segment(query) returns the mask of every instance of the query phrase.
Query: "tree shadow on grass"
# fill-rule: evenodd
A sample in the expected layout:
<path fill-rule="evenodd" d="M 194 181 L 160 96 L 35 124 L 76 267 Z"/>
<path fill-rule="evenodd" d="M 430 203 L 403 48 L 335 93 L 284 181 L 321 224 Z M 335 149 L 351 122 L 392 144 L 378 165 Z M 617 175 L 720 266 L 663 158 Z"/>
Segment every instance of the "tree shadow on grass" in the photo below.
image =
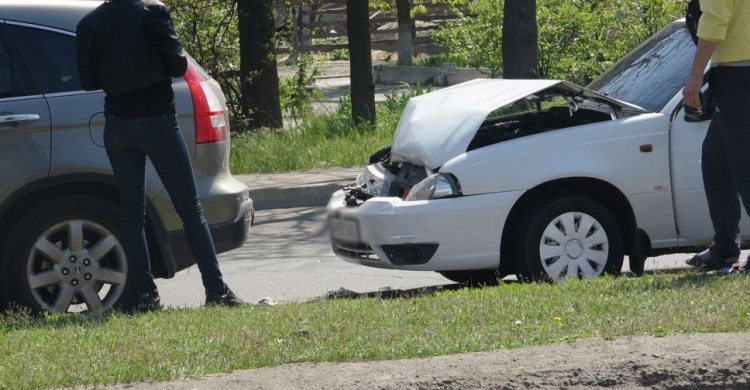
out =
<path fill-rule="evenodd" d="M 433 296 L 441 292 L 465 290 L 488 288 L 495 287 L 505 284 L 513 284 L 522 282 L 511 280 L 499 280 L 498 284 L 486 285 L 481 284 L 459 283 L 422 287 L 411 289 L 388 289 L 370 292 L 364 292 L 360 293 L 342 288 L 338 290 L 330 291 L 323 296 L 316 300 L 348 299 L 375 298 L 388 300 L 393 299 L 406 299 Z"/>
<path fill-rule="evenodd" d="M 361 293 L 342 288 L 338 290 L 330 291 L 323 296 L 312 301 L 322 300 L 374 298 L 388 300 L 392 299 L 415 298 L 433 296 L 441 292 L 477 289 L 514 284 L 527 284 L 531 283 L 546 284 L 555 284 L 551 282 L 535 282 L 504 279 L 498 281 L 497 285 L 464 284 L 458 283 L 407 289 L 390 289 Z M 643 272 L 645 276 L 650 276 L 650 288 L 657 289 L 680 289 L 710 286 L 720 282 L 726 278 L 743 278 L 750 277 L 750 275 L 734 275 L 724 276 L 713 273 L 705 273 L 682 269 L 668 269 Z M 623 278 L 636 280 L 642 278 L 631 274 L 624 274 Z"/>

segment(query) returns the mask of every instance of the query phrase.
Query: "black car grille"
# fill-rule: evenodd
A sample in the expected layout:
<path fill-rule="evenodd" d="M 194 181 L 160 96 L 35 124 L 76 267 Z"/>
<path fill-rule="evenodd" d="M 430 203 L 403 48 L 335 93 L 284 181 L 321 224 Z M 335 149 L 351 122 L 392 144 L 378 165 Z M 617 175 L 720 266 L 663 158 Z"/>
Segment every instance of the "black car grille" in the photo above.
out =
<path fill-rule="evenodd" d="M 379 259 L 375 253 L 369 245 L 361 244 L 354 244 L 334 243 L 333 248 L 335 253 L 340 256 L 365 261 L 379 261 Z"/>

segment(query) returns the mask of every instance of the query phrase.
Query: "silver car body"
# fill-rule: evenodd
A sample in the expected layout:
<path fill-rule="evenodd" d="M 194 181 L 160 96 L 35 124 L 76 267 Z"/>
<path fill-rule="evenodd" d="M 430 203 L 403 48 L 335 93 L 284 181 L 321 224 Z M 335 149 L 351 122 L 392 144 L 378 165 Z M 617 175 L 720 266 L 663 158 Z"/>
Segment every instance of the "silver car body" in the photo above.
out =
<path fill-rule="evenodd" d="M 14 243 L 4 242 L 15 220 L 42 201 L 64 194 L 81 194 L 101 197 L 113 203 L 117 203 L 117 190 L 103 144 L 103 91 L 68 90 L 50 93 L 42 90 L 27 96 L 3 96 L 2 87 L 10 83 L 10 68 L 0 63 L 0 248 Z M 227 125 L 226 139 L 218 142 L 197 144 L 192 97 L 184 77 L 173 79 L 177 109 L 177 117 L 192 159 L 200 197 L 219 252 L 242 246 L 253 216 L 253 205 L 246 186 L 233 178 L 228 167 L 230 144 L 226 102 L 218 84 L 208 76 L 204 86 L 213 90 L 222 107 Z M 59 53 L 65 59 L 56 64 L 63 76 L 58 82 L 65 83 L 78 77 L 75 60 L 75 31 L 78 20 L 102 3 L 94 1 L 32 1 L 5 1 L 0 4 L 0 59 L 4 50 L 13 53 L 31 49 L 14 42 L 13 32 L 21 29 L 49 34 L 63 44 L 49 47 L 49 57 Z M 155 275 L 170 278 L 178 271 L 194 264 L 195 260 L 190 253 L 182 228 L 182 223 L 150 162 L 147 171 L 147 230 L 152 251 Z M 27 69 L 15 69 L 20 75 L 32 78 L 51 75 L 35 75 Z M 190 58 L 191 65 L 205 76 L 196 63 Z M 15 58 L 10 66 L 17 66 L 23 59 Z"/>

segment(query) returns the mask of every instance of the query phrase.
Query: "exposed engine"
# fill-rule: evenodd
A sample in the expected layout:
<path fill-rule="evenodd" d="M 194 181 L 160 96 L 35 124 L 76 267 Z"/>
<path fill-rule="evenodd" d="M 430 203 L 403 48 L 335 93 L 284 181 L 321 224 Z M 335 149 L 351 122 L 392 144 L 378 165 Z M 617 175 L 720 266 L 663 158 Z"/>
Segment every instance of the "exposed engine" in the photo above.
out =
<path fill-rule="evenodd" d="M 528 112 L 488 119 L 482 124 L 466 151 L 470 151 L 494 144 L 526 136 L 559 129 L 606 121 L 615 119 L 613 114 L 591 109 L 581 108 L 573 108 L 569 106 L 556 106 L 534 112 Z"/>
<path fill-rule="evenodd" d="M 347 193 L 346 202 L 348 206 L 356 206 L 368 199 L 377 196 L 404 198 L 412 187 L 426 178 L 428 174 L 426 168 L 405 162 L 398 163 L 391 161 L 390 156 L 391 147 L 389 146 L 374 153 L 369 160 L 369 165 L 358 178 L 355 186 L 346 189 Z"/>

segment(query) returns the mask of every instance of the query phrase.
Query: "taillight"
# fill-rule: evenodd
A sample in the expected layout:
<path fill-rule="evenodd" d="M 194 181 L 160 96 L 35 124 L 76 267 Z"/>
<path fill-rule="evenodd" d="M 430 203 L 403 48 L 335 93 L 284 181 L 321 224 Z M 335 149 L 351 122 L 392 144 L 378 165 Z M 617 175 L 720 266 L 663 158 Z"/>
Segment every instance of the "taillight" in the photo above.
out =
<path fill-rule="evenodd" d="M 226 127 L 225 114 L 219 98 L 213 90 L 208 79 L 203 76 L 191 63 L 188 63 L 187 71 L 183 76 L 188 85 L 192 98 L 194 113 L 196 144 L 212 143 L 222 141 L 226 139 Z"/>

